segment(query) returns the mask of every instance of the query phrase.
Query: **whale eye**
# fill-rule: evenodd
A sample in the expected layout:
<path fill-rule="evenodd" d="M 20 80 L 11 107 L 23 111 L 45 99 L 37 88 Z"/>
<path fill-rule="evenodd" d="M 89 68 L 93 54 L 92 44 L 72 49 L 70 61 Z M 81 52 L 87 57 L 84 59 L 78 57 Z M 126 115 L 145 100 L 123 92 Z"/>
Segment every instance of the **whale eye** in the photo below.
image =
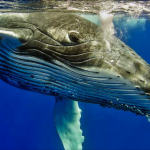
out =
<path fill-rule="evenodd" d="M 69 35 L 70 42 L 71 41 L 74 43 L 79 43 L 79 33 L 75 31 L 74 32 L 70 32 Z"/>

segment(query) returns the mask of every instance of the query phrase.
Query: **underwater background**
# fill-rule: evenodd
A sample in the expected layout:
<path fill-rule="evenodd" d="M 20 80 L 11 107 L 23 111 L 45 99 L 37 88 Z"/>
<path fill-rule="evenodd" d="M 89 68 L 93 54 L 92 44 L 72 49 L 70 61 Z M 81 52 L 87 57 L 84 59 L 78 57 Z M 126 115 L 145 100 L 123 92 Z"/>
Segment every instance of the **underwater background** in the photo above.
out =
<path fill-rule="evenodd" d="M 62 150 L 63 148 L 62 144 L 59 138 L 53 122 L 53 109 L 55 101 L 55 97 L 40 94 L 34 92 L 26 91 L 19 89 L 7 84 L 0 80 L 0 149 L 16 149 L 20 150 L 25 149 L 57 150 Z M 81 126 L 85 140 L 83 144 L 83 149 L 88 150 L 146 150 L 150 149 L 150 122 L 147 121 L 146 117 L 138 116 L 130 112 L 125 112 L 121 110 L 116 110 L 112 108 L 103 108 L 98 105 L 94 104 L 83 103 L 79 102 L 79 105 L 82 111 Z M 116 31 L 116 35 L 129 46 L 133 49 L 146 61 L 150 64 L 150 21 L 148 17 L 144 17 L 136 18 L 133 17 L 129 18 L 123 15 L 115 16 L 114 23 L 114 27 Z M 87 18 L 99 24 L 98 18 L 91 15 L 89 16 L 86 15 L 86 19 Z"/>

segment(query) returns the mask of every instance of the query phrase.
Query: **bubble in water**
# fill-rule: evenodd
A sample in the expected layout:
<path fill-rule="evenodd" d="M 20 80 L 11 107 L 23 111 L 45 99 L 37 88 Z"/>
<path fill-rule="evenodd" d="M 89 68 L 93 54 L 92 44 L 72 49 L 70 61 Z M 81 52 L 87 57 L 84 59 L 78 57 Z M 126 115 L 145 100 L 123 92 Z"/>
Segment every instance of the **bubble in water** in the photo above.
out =
<path fill-rule="evenodd" d="M 115 32 L 113 23 L 113 19 L 114 15 L 113 14 L 109 14 L 105 11 L 100 11 L 102 12 L 99 12 L 100 21 L 101 25 L 101 28 L 104 33 L 104 37 L 106 38 L 106 36 L 110 36 L 114 34 Z"/>
<path fill-rule="evenodd" d="M 106 44 L 106 46 L 110 52 L 111 50 L 111 49 L 109 41 L 110 40 L 112 39 L 112 34 L 113 36 L 115 32 L 113 23 L 113 19 L 114 15 L 112 14 L 110 14 L 105 11 L 101 11 L 99 12 L 100 22 L 100 27 L 103 32 L 103 38 Z"/>
<path fill-rule="evenodd" d="M 129 39 L 131 35 L 130 34 L 131 31 L 139 29 L 137 30 L 142 31 L 146 30 L 145 29 L 146 22 L 146 18 L 143 17 L 137 18 L 132 17 L 124 15 L 116 15 L 114 18 L 114 24 L 116 28 L 117 33 L 117 37 L 118 35 L 120 39 L 121 38 L 124 36 L 125 39 Z"/>

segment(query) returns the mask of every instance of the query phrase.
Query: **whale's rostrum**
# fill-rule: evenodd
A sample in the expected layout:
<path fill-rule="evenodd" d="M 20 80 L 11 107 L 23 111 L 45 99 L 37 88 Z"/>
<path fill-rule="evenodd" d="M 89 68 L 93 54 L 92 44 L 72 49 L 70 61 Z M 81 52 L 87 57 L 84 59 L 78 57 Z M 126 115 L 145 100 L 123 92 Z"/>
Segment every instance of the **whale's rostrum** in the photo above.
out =
<path fill-rule="evenodd" d="M 122 109 L 126 111 L 130 111 L 138 115 L 146 116 L 150 116 L 150 69 L 148 64 L 129 47 L 117 38 L 115 36 L 108 40 L 110 48 L 109 49 L 104 36 L 104 32 L 99 26 L 81 17 L 74 14 L 51 12 L 41 12 L 37 13 L 0 13 L 0 79 L 12 85 L 22 89 L 28 90 L 50 95 L 56 96 L 59 100 L 56 104 L 62 99 L 86 102 L 98 104 L 104 107 L 112 107 L 118 109 Z M 82 137 L 79 143 L 84 142 Z M 77 111 L 77 116 L 81 112 Z M 61 105 L 55 109 L 58 110 Z M 56 111 L 54 117 L 57 116 Z M 81 117 L 77 117 L 78 121 Z M 80 125 L 78 125 L 79 131 L 80 129 Z M 56 128 L 58 126 L 56 122 Z"/>

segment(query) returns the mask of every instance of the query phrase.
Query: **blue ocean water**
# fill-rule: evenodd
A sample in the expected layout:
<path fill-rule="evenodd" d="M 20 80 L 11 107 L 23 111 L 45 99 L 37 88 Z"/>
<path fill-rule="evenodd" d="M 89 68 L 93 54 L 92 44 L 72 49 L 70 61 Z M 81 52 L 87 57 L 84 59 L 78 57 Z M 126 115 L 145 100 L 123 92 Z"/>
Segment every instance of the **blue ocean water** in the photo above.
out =
<path fill-rule="evenodd" d="M 49 149 L 53 150 L 55 149 L 59 150 L 63 149 L 63 147 L 55 129 L 53 122 L 53 109 L 55 101 L 54 97 L 44 95 L 15 88 L 7 84 L 0 80 L 0 149 L 16 149 L 20 150 L 25 149 L 39 149 L 44 150 Z M 80 107 L 82 110 L 81 127 L 83 131 L 83 135 L 85 136 L 85 141 L 83 144 L 83 148 L 86 150 L 135 150 L 150 149 L 149 134 L 150 136 L 150 124 L 145 117 L 137 116 L 133 113 L 116 110 L 115 109 L 103 108 L 98 105 L 92 104 L 83 103 L 79 103 Z M 124 37 L 123 35 L 122 39 L 125 43 L 131 47 L 150 64 L 150 50 L 149 52 L 150 44 L 149 40 L 150 34 L 150 20 L 146 20 L 144 29 L 138 28 L 131 28 L 128 32 L 129 38 Z"/>

